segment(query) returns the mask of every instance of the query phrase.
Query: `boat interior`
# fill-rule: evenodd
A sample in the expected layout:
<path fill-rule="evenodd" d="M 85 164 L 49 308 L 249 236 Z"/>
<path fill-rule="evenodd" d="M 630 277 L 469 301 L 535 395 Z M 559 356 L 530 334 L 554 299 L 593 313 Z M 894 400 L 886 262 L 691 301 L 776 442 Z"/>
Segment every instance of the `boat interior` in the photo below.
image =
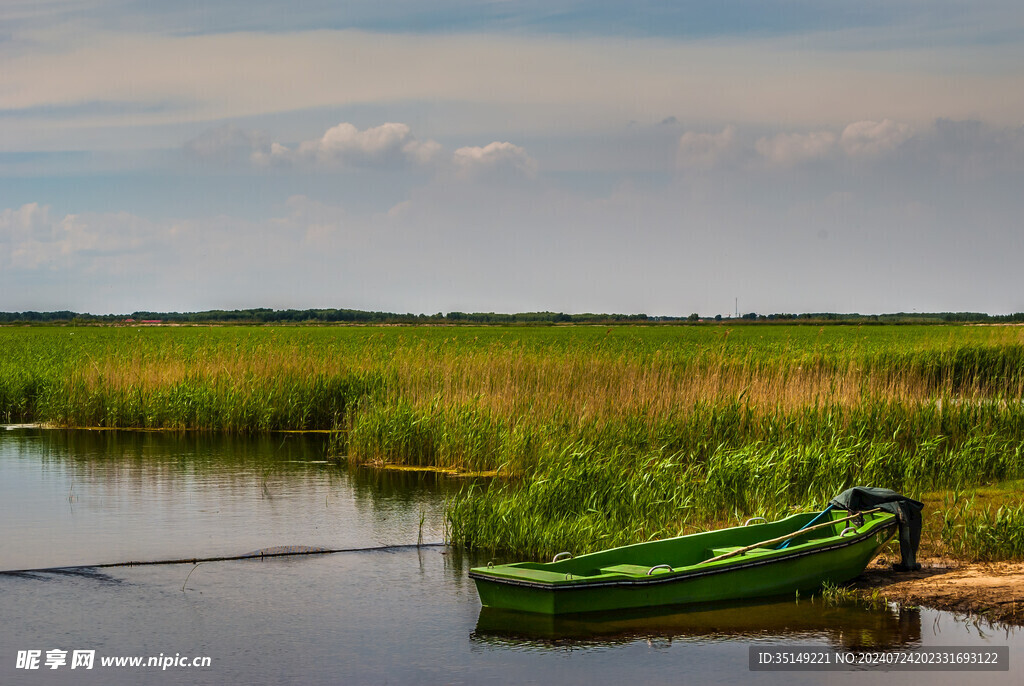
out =
<path fill-rule="evenodd" d="M 763 517 L 748 521 L 746 525 L 631 545 L 573 557 L 568 552 L 558 554 L 550 563 L 526 562 L 491 567 L 485 571 L 490 575 L 512 577 L 532 581 L 556 583 L 589 580 L 611 580 L 617 577 L 641 578 L 684 571 L 697 567 L 738 564 L 756 557 L 780 557 L 851 538 L 890 523 L 894 515 L 887 513 L 869 513 L 850 519 L 851 513 L 839 510 L 798 514 L 775 522 L 763 522 Z"/>

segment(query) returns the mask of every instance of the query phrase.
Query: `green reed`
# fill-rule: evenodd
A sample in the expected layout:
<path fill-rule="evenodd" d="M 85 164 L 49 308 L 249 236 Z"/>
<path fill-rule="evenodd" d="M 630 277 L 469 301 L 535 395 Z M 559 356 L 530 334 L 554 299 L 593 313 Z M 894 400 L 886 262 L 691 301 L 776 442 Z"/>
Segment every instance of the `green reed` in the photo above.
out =
<path fill-rule="evenodd" d="M 940 539 L 945 548 L 945 552 L 957 558 L 977 561 L 1024 560 L 1024 502 L 1020 502 L 1019 495 L 1014 501 L 999 505 L 977 503 L 974 498 L 948 500 L 942 513 Z"/>
<path fill-rule="evenodd" d="M 530 476 L 520 480 L 501 479 L 469 487 L 450 501 L 448 509 L 449 536 L 454 543 L 529 556 L 546 556 L 565 549 L 577 553 L 700 529 L 712 522 L 739 521 L 754 514 L 778 519 L 792 510 L 821 509 L 831 497 L 852 485 L 881 485 L 916 496 L 924 489 L 959 488 L 988 481 L 1015 478 L 1024 472 L 1020 437 L 976 434 L 955 443 L 932 439 L 912 448 L 892 440 L 869 440 L 862 436 L 836 434 L 807 441 L 755 442 L 741 446 L 718 445 L 704 455 L 688 452 L 606 452 L 579 444 L 544 456 Z"/>
<path fill-rule="evenodd" d="M 421 328 L 73 328 L 0 328 L 0 417 L 6 421 L 41 421 L 64 425 L 136 426 L 260 431 L 275 428 L 329 428 L 356 423 L 356 407 L 376 409 L 375 423 L 412 412 L 427 420 L 456 421 L 468 436 L 483 423 L 498 422 L 518 432 L 537 416 L 547 424 L 611 424 L 628 429 L 627 416 L 639 416 L 641 425 L 670 423 L 675 415 L 703 405 L 722 406 L 738 401 L 767 415 L 810 406 L 854 406 L 881 401 L 908 404 L 948 397 L 951 402 L 1003 402 L 1021 397 L 1024 384 L 1021 334 L 1017 329 L 972 327 L 747 327 Z M 375 455 L 389 452 L 386 438 L 378 447 L 363 443 L 363 449 Z M 472 439 L 487 448 L 495 427 Z"/>

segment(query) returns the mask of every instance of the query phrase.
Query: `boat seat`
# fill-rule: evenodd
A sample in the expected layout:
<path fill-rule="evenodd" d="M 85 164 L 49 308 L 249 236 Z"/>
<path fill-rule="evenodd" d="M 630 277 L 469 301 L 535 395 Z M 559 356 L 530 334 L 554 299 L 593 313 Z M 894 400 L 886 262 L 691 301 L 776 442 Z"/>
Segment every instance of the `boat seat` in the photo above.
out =
<path fill-rule="evenodd" d="M 708 550 L 708 559 L 716 557 L 742 549 L 745 546 L 729 546 L 731 547 L 713 548 Z M 769 548 L 758 547 L 746 551 L 746 552 L 734 557 L 741 557 L 751 555 L 756 555 L 775 552 L 773 549 Z"/>
<path fill-rule="evenodd" d="M 652 565 L 619 564 L 614 566 L 604 567 L 599 570 L 603 573 L 609 574 L 623 574 L 637 576 L 646 576 Z"/>

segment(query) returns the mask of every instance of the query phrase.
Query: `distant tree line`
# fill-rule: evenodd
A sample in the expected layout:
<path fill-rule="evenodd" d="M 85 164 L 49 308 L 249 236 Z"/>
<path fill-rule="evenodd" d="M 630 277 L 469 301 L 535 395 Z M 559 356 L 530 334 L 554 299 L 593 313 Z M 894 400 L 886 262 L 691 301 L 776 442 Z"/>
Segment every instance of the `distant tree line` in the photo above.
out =
<path fill-rule="evenodd" d="M 784 323 L 999 323 L 1024 322 L 1024 311 L 1004 316 L 973 312 L 911 313 L 904 312 L 876 315 L 863 315 L 856 313 L 786 313 L 760 314 L 753 312 L 742 315 L 738 319 L 718 316 L 702 318 L 697 312 L 686 316 L 651 316 L 644 314 L 620 314 L 541 312 L 507 313 L 482 312 L 469 313 L 454 311 L 446 313 L 422 314 L 336 309 L 275 310 L 268 308 L 237 310 L 210 310 L 198 312 L 169 312 L 139 311 L 128 314 L 114 314 L 98 315 L 68 311 L 36 312 L 0 312 L 0 324 L 43 324 L 50 323 L 95 324 L 150 323 L 187 324 L 219 323 L 228 324 L 340 324 L 479 324 L 528 325 L 643 323 L 697 323 L 708 321 L 739 323 L 769 322 Z"/>
<path fill-rule="evenodd" d="M 493 313 L 439 312 L 435 314 L 420 314 L 338 309 L 275 310 L 268 307 L 238 310 L 212 310 L 197 312 L 172 312 L 138 311 L 127 314 L 114 314 L 98 315 L 68 311 L 40 312 L 33 311 L 17 312 L 0 312 L 0 324 L 65 323 L 160 323 L 183 324 L 218 323 L 291 323 L 432 324 L 547 324 L 570 323 L 613 323 L 642 322 L 654 320 L 676 320 L 682 318 L 651 318 L 644 314 L 569 314 L 558 312 Z"/>

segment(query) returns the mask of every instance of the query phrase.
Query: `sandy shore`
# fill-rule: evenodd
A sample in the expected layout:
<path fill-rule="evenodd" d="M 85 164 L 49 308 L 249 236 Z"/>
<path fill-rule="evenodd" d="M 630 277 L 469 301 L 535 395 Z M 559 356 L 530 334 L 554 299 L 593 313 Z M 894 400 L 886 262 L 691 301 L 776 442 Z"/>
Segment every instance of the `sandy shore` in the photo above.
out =
<path fill-rule="evenodd" d="M 891 601 L 982 616 L 993 621 L 1024 626 L 1024 562 L 969 563 L 933 558 L 921 560 L 922 568 L 919 572 L 893 572 L 888 563 L 875 561 L 856 582 L 855 587 L 868 597 L 874 590 Z"/>

